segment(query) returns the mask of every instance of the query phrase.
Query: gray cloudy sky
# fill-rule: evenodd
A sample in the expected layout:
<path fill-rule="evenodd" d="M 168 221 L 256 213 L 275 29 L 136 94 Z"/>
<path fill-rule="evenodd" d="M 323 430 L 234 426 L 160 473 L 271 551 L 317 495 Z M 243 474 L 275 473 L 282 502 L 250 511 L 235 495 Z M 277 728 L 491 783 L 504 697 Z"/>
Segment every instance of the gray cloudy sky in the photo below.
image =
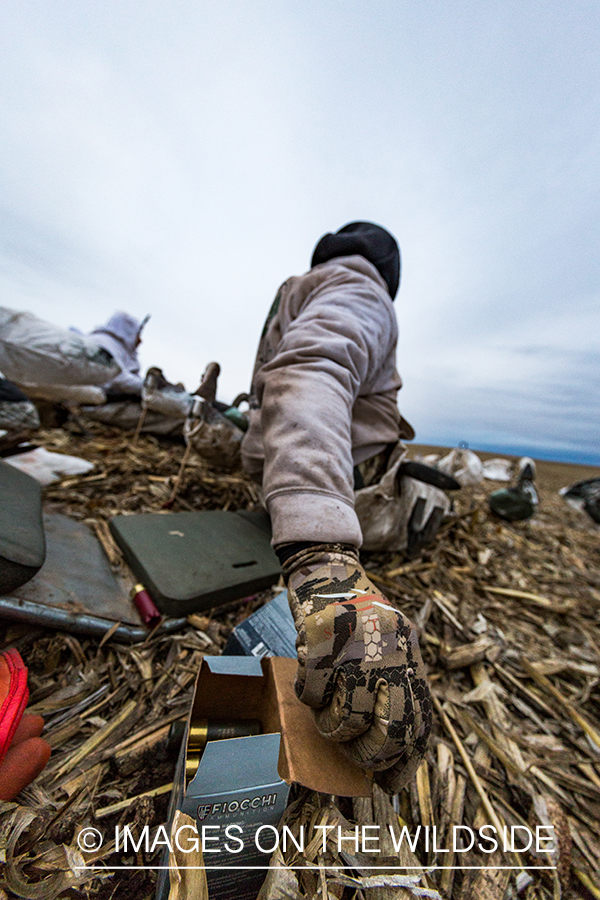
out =
<path fill-rule="evenodd" d="M 0 8 L 0 304 L 25 309 L 60 324 L 89 329 L 118 309 L 151 316 L 141 354 L 143 367 L 154 364 L 192 390 L 210 359 L 221 362 L 223 400 L 247 388 L 262 322 L 280 281 L 306 269 L 319 235 L 357 218 L 378 221 L 398 236 L 403 256 L 402 284 L 396 303 L 401 332 L 398 363 L 404 382 L 400 405 L 422 441 L 521 450 L 544 456 L 600 463 L 599 145 L 600 9 L 596 1 L 459 0 L 451 5 L 433 0 L 131 0 L 4 0 Z"/>

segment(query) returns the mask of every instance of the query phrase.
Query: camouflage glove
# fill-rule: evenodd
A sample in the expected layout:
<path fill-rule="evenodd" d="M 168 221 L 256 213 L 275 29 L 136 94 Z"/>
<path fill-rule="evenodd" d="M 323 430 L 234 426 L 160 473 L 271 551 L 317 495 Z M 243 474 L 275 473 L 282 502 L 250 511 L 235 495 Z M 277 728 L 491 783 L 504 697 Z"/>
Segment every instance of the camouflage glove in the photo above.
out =
<path fill-rule="evenodd" d="M 298 633 L 297 646 L 299 664 L 295 687 L 298 698 L 312 708 L 319 731 L 323 736 L 341 743 L 341 749 L 360 766 L 375 770 L 375 779 L 388 793 L 396 793 L 412 779 L 425 752 L 431 726 L 431 706 L 428 684 L 415 630 L 408 619 L 392 605 L 368 579 L 355 551 L 338 545 L 324 544 L 301 551 L 286 561 L 282 567 L 288 583 L 288 597 Z"/>

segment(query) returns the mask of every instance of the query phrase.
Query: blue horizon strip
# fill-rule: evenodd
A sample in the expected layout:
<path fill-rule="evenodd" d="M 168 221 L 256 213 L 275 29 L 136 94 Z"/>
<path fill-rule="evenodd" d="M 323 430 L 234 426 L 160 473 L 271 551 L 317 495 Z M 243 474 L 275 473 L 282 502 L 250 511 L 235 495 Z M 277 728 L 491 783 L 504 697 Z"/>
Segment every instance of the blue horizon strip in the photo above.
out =
<path fill-rule="evenodd" d="M 600 467 L 600 454 L 592 451 L 579 451 L 567 449 L 562 450 L 537 447 L 526 444 L 507 444 L 476 440 L 472 443 L 467 441 L 469 449 L 475 452 L 497 453 L 501 455 L 518 456 L 529 456 L 535 459 L 546 461 L 566 464 L 583 465 L 594 467 Z M 417 439 L 408 444 L 417 444 L 421 446 L 442 447 L 450 450 L 458 446 L 458 441 L 448 437 Z"/>

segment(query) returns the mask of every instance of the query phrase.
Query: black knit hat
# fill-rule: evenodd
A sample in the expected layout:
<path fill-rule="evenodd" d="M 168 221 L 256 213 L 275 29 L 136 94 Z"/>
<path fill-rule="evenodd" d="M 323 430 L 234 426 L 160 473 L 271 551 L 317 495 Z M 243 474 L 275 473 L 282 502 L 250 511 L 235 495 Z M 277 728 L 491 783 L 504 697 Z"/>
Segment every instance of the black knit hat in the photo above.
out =
<path fill-rule="evenodd" d="M 338 232 L 325 234 L 316 245 L 311 262 L 311 267 L 341 256 L 361 255 L 374 265 L 386 283 L 392 300 L 394 299 L 398 289 L 400 278 L 400 253 L 398 245 L 393 236 L 381 226 L 367 222 L 352 222 L 341 228 Z"/>

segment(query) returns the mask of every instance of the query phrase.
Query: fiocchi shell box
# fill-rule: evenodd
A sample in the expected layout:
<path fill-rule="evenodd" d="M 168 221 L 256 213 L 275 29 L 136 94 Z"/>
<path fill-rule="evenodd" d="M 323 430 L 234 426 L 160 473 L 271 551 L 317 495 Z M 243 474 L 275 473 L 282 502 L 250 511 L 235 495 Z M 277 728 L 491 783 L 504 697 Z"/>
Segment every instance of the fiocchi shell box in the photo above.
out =
<path fill-rule="evenodd" d="M 210 900 L 254 900 L 266 875 L 270 854 L 262 851 L 273 844 L 273 829 L 263 829 L 257 845 L 256 835 L 261 826 L 277 826 L 287 803 L 290 786 L 295 782 L 316 791 L 341 796 L 369 796 L 370 782 L 364 772 L 345 757 L 337 745 L 322 738 L 317 730 L 310 710 L 297 699 L 293 686 L 297 661 L 278 657 L 264 658 L 221 656 L 204 658 L 198 674 L 194 699 L 177 767 L 169 812 L 169 829 L 178 808 L 195 820 L 198 834 L 202 839 Z M 242 720 L 259 720 L 261 734 L 207 742 L 195 775 L 188 781 L 186 777 L 186 760 L 194 751 L 189 745 L 189 735 L 203 721 Z M 168 870 L 160 869 L 156 900 L 167 900 L 169 892 Z"/>

